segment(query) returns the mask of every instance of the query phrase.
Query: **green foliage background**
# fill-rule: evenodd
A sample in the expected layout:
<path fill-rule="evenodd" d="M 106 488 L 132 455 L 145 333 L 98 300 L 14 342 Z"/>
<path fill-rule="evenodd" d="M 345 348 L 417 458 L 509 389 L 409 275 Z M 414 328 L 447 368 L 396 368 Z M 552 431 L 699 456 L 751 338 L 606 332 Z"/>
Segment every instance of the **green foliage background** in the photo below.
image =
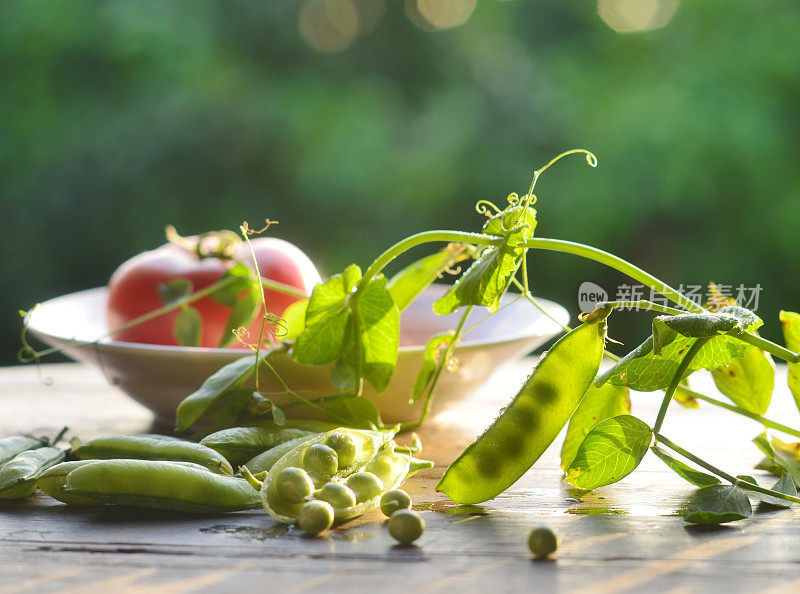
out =
<path fill-rule="evenodd" d="M 597 153 L 600 167 L 591 170 L 579 156 L 562 163 L 539 181 L 539 235 L 572 239 L 614 251 L 672 283 L 762 284 L 763 335 L 778 338 L 777 309 L 798 309 L 797 229 L 800 216 L 800 53 L 794 41 L 800 28 L 800 4 L 792 0 L 764 2 L 684 0 L 666 28 L 641 34 L 618 34 L 602 22 L 592 1 L 480 2 L 466 25 L 446 31 L 422 31 L 407 18 L 401 2 L 390 2 L 376 29 L 339 54 L 318 54 L 298 35 L 299 2 L 191 1 L 163 2 L 8 2 L 0 6 L 0 206 L 3 291 L 0 295 L 0 363 L 13 363 L 19 325 L 15 310 L 66 292 L 101 285 L 124 258 L 163 243 L 163 226 L 171 222 L 183 233 L 237 227 L 242 220 L 279 219 L 275 234 L 300 245 L 328 275 L 355 261 L 363 266 L 396 239 L 429 228 L 478 229 L 484 220 L 471 208 L 479 198 L 503 202 L 508 192 L 526 192 L 533 170 L 564 149 L 583 146 Z M 535 291 L 567 305 L 575 314 L 577 287 L 583 279 L 598 282 L 612 292 L 621 279 L 600 266 L 544 252 L 530 259 Z M 612 327 L 612 335 L 633 347 L 646 331 L 623 313 Z"/>

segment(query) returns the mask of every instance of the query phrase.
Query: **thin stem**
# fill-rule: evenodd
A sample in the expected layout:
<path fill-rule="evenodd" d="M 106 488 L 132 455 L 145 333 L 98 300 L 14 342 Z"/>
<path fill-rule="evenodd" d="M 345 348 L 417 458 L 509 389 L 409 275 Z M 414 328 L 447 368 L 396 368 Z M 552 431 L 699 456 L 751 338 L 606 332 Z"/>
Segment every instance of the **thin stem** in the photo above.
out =
<path fill-rule="evenodd" d="M 499 245 L 505 242 L 505 238 L 476 233 L 440 230 L 417 233 L 395 244 L 382 253 L 369 267 L 364 274 L 358 286 L 359 291 L 363 290 L 370 281 L 387 265 L 398 256 L 410 249 L 419 245 L 432 242 L 465 243 L 484 245 Z"/>
<path fill-rule="evenodd" d="M 259 268 L 258 262 L 245 225 L 240 226 L 241 233 L 248 247 L 259 284 L 259 295 L 262 307 L 262 316 L 256 352 L 260 353 L 262 349 L 264 333 L 267 317 L 267 308 L 262 278 Z M 256 363 L 254 372 L 255 376 L 254 382 L 256 391 L 259 391 L 259 365 Z"/>
<path fill-rule="evenodd" d="M 692 361 L 702 347 L 711 337 L 701 337 L 696 340 L 689 349 L 681 361 L 667 388 L 658 413 L 654 427 L 654 432 L 658 432 L 661 428 L 668 408 L 674 394 L 681 382 Z"/>
<path fill-rule="evenodd" d="M 796 363 L 800 362 L 800 353 L 795 353 L 788 349 L 761 337 L 750 333 L 743 333 L 741 334 L 729 334 L 731 336 L 771 354 L 781 359 L 790 363 Z"/>
<path fill-rule="evenodd" d="M 749 482 L 741 480 L 727 473 L 705 461 L 679 446 L 658 432 L 654 432 L 655 439 L 675 452 L 713 473 L 734 485 L 741 486 L 749 490 L 772 496 L 792 502 L 800 503 L 800 497 L 792 496 L 759 486 Z"/>
<path fill-rule="evenodd" d="M 617 301 L 599 302 L 596 306 L 597 309 L 627 309 L 651 311 L 672 315 L 677 315 L 686 314 L 686 310 L 681 310 L 649 301 L 645 300 L 639 300 L 635 301 Z"/>
<path fill-rule="evenodd" d="M 455 347 L 461 336 L 464 325 L 473 307 L 471 305 L 466 307 L 456 328 L 453 337 L 444 354 L 441 362 L 437 369 L 433 378 L 428 387 L 425 397 L 424 408 L 417 421 L 410 423 L 405 423 L 401 425 L 401 430 L 406 430 L 416 428 L 422 425 L 426 419 L 432 407 L 433 395 L 433 391 L 437 384 L 442 372 L 446 366 Z"/>
<path fill-rule="evenodd" d="M 771 428 L 796 437 L 800 437 L 800 431 L 774 421 L 740 407 L 724 402 L 683 387 L 683 389 L 686 393 L 694 398 L 728 410 L 732 412 L 740 414 L 760 423 L 765 427 Z"/>
<path fill-rule="evenodd" d="M 617 270 L 657 292 L 690 312 L 701 313 L 705 311 L 703 307 L 697 304 L 674 288 L 632 264 L 608 252 L 586 245 L 568 241 L 545 238 L 533 238 L 526 241 L 524 245 L 528 248 L 562 252 L 568 253 L 593 260 L 606 265 Z"/>

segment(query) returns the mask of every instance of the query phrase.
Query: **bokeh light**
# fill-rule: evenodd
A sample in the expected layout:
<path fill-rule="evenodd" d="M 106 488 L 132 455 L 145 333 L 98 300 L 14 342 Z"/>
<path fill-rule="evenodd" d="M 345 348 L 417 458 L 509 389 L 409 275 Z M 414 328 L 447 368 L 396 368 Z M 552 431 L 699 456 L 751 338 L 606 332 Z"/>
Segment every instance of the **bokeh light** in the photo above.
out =
<path fill-rule="evenodd" d="M 598 13 L 604 22 L 611 28 L 620 33 L 630 33 L 648 31 L 663 27 L 669 23 L 679 6 L 679 0 L 598 0 Z"/>
<path fill-rule="evenodd" d="M 302 38 L 312 47 L 321 52 L 327 53 L 340 52 L 349 47 L 358 34 L 359 28 L 359 21 L 358 12 L 354 3 L 350 0 L 310 0 L 302 7 L 299 17 L 299 28 Z"/>
<path fill-rule="evenodd" d="M 460 26 L 467 22 L 476 7 L 477 0 L 407 0 L 406 5 L 406 12 L 410 19 L 417 25 L 426 30 L 442 30 Z"/>

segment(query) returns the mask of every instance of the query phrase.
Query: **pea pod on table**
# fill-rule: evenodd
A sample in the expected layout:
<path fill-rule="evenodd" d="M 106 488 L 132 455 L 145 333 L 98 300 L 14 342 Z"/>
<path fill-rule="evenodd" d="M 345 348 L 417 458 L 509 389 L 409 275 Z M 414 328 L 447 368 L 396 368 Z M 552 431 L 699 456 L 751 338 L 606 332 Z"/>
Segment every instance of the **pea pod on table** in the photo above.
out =
<path fill-rule="evenodd" d="M 538 460 L 572 415 L 594 379 L 603 357 L 606 324 L 603 312 L 595 312 L 582 324 L 558 340 L 542 359 L 514 399 L 492 425 L 451 464 L 437 485 L 436 490 L 444 493 L 455 502 L 463 504 L 479 503 L 495 497 L 513 484 Z"/>
<path fill-rule="evenodd" d="M 241 465 L 252 458 L 270 449 L 287 441 L 311 435 L 317 432 L 290 426 L 287 421 L 287 427 L 238 427 L 220 430 L 205 437 L 199 443 L 220 453 L 235 466 Z"/>
<path fill-rule="evenodd" d="M 205 467 L 213 471 L 232 476 L 233 470 L 230 463 L 218 451 L 200 444 L 179 439 L 173 439 L 166 436 L 142 435 L 128 435 L 97 438 L 83 444 L 74 450 L 74 455 L 80 460 L 95 459 L 129 459 L 175 461 L 191 462 Z"/>
<path fill-rule="evenodd" d="M 36 483 L 37 487 L 43 492 L 53 498 L 64 503 L 75 505 L 85 505 L 98 504 L 97 500 L 77 495 L 70 495 L 63 492 L 63 488 L 66 482 L 67 477 L 70 472 L 75 469 L 90 464 L 99 462 L 96 460 L 78 460 L 72 461 L 62 462 L 51 467 L 45 471 L 37 478 Z"/>
<path fill-rule="evenodd" d="M 0 498 L 7 499 L 19 499 L 32 495 L 36 489 L 36 480 L 42 472 L 64 460 L 66 451 L 57 447 L 44 447 L 36 449 L 25 451 L 15 457 L 0 467 Z"/>
<path fill-rule="evenodd" d="M 71 470 L 60 492 L 68 497 L 76 496 L 103 503 L 198 513 L 215 513 L 239 511 L 259 508 L 261 504 L 258 494 L 244 479 L 214 473 L 202 466 L 185 462 L 134 460 L 98 460 Z"/>
<path fill-rule="evenodd" d="M 0 438 L 0 467 L 4 464 L 25 451 L 40 448 L 46 446 L 48 442 L 46 438 L 37 438 L 27 435 L 15 435 L 2 438 Z"/>
<path fill-rule="evenodd" d="M 315 433 L 309 433 L 309 434 L 290 440 L 275 446 L 253 457 L 244 464 L 253 474 L 257 474 L 269 471 L 276 462 L 287 453 L 299 445 L 315 438 L 319 434 Z"/>

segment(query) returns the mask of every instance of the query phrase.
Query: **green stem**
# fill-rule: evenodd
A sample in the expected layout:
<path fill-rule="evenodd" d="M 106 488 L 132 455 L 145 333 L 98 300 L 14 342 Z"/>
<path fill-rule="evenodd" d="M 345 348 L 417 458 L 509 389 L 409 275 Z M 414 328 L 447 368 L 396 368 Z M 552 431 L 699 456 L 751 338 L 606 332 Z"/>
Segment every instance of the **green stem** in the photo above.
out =
<path fill-rule="evenodd" d="M 437 369 L 433 378 L 426 392 L 423 411 L 422 411 L 418 420 L 411 423 L 405 423 L 401 425 L 401 430 L 406 430 L 416 428 L 422 425 L 426 419 L 431 409 L 433 400 L 433 392 L 444 369 L 457 343 L 461 336 L 464 325 L 473 307 L 471 305 L 466 307 L 456 328 L 453 338 L 445 352 L 441 362 Z"/>
<path fill-rule="evenodd" d="M 722 478 L 737 486 L 741 485 L 748 490 L 754 491 L 796 503 L 800 503 L 800 497 L 793 496 L 781 493 L 770 489 L 764 488 L 749 482 L 741 480 L 727 473 L 705 461 L 679 446 L 658 432 L 653 432 L 657 442 L 661 443 L 680 455 Z"/>
<path fill-rule="evenodd" d="M 608 252 L 586 245 L 568 241 L 545 238 L 533 238 L 526 241 L 524 245 L 530 249 L 537 249 L 567 253 L 590 259 L 606 265 L 613 268 L 659 293 L 673 302 L 691 312 L 700 313 L 705 311 L 703 307 L 695 303 L 677 290 L 662 281 L 630 263 Z"/>
<path fill-rule="evenodd" d="M 760 423 L 765 427 L 774 429 L 796 437 L 800 437 L 800 431 L 774 421 L 740 407 L 724 402 L 683 387 L 683 389 L 686 393 L 694 398 L 728 410 L 732 412 L 740 414 Z"/>
<path fill-rule="evenodd" d="M 369 267 L 364 274 L 358 286 L 359 291 L 363 290 L 369 282 L 393 260 L 406 251 L 419 245 L 432 242 L 453 242 L 486 245 L 499 245 L 505 242 L 504 238 L 475 233 L 440 230 L 435 230 L 415 234 L 395 244 L 382 253 Z"/>
<path fill-rule="evenodd" d="M 800 353 L 795 353 L 788 349 L 759 336 L 748 333 L 730 334 L 731 336 L 771 354 L 789 363 L 796 363 L 800 362 Z"/>
<path fill-rule="evenodd" d="M 596 309 L 627 309 L 651 311 L 672 315 L 677 315 L 686 314 L 686 310 L 681 310 L 662 305 L 646 300 L 639 300 L 635 301 L 618 301 L 600 302 L 596 305 Z"/>
<path fill-rule="evenodd" d="M 696 340 L 689 349 L 681 361 L 667 388 L 658 413 L 654 427 L 654 432 L 660 431 L 669 405 L 672 399 L 674 394 L 681 382 L 692 361 L 702 347 L 711 337 L 701 337 Z"/>

